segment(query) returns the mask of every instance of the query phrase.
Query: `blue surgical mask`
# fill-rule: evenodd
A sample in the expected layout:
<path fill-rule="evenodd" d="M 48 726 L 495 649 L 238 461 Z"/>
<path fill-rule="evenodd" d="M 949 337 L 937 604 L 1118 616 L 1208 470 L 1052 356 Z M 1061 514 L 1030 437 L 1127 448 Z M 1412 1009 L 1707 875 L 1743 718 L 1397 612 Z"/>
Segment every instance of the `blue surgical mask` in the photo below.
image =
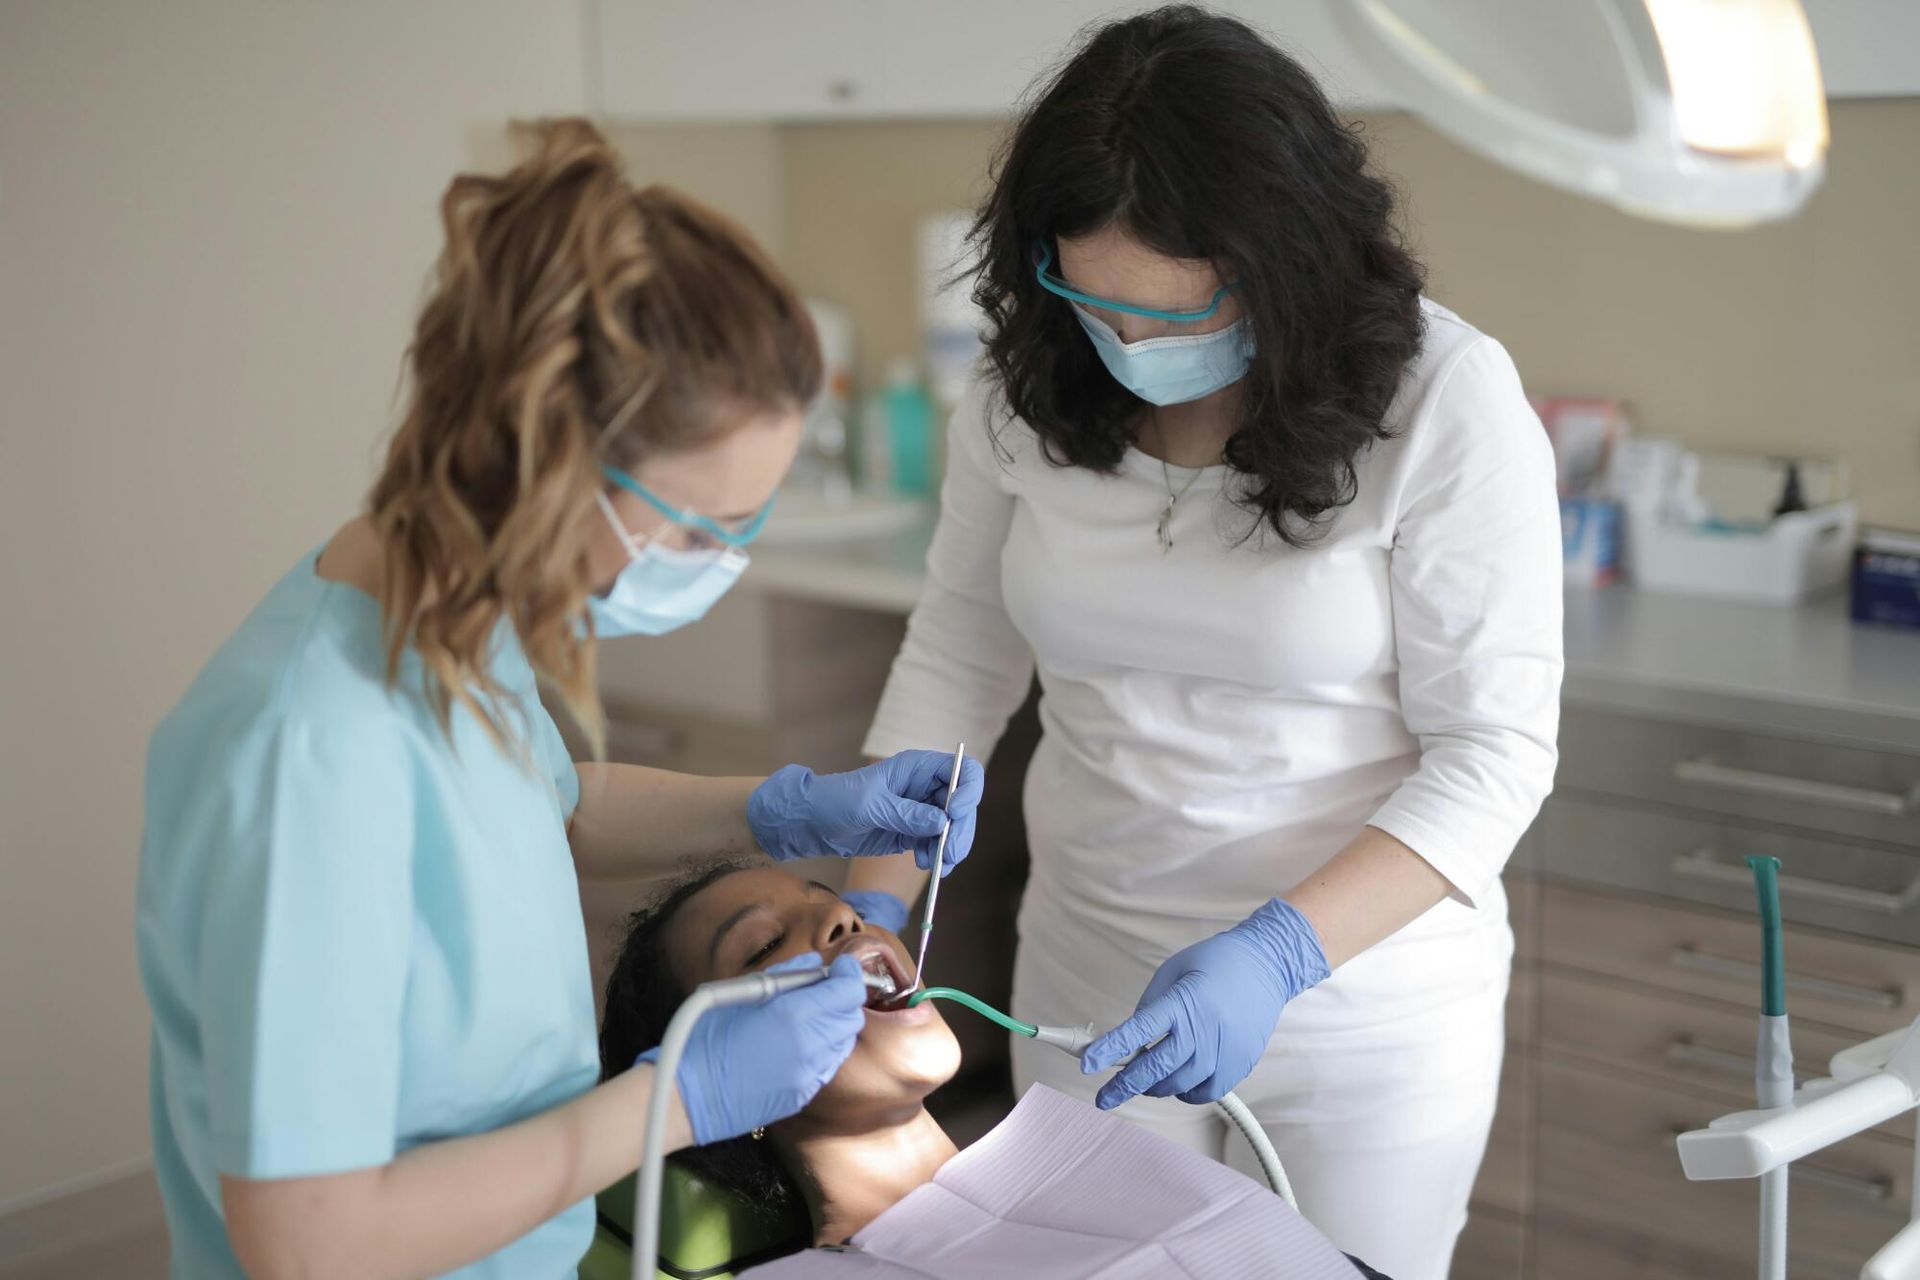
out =
<path fill-rule="evenodd" d="M 1235 383 L 1245 375 L 1254 351 L 1245 316 L 1224 328 L 1205 333 L 1164 336 L 1127 344 L 1105 323 L 1077 302 L 1072 304 L 1074 313 L 1112 376 L 1140 399 L 1162 407 L 1198 400 Z"/>
<path fill-rule="evenodd" d="M 603 638 L 631 635 L 662 635 L 699 620 L 734 585 L 750 561 L 745 550 L 724 546 L 694 551 L 668 549 L 653 543 L 640 543 L 625 529 L 604 493 L 595 494 L 602 512 L 631 557 L 605 595 L 590 597 L 588 603 L 596 635 Z"/>

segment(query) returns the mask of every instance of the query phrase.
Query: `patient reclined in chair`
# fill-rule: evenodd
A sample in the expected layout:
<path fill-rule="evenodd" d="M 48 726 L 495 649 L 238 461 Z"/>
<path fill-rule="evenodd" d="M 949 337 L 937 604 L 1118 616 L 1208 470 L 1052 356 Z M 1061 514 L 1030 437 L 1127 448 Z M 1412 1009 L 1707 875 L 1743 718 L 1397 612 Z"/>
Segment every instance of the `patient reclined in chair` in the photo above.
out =
<path fill-rule="evenodd" d="M 789 1254 L 747 1273 L 768 1280 L 812 1280 L 843 1276 L 934 1278 L 1007 1274 L 1036 1277 L 1259 1276 L 1349 1280 L 1365 1274 L 1278 1197 L 1235 1171 L 1054 1091 L 1036 1087 L 994 1131 L 961 1154 L 924 1108 L 924 1098 L 958 1070 L 959 1048 L 933 1004 L 907 1010 L 871 1009 L 854 1053 L 807 1108 L 763 1133 L 680 1153 L 673 1159 L 706 1183 L 761 1209 L 769 1222 L 806 1223 Z M 893 934 L 864 922 L 830 890 L 764 864 L 715 867 L 671 889 L 655 906 L 635 914 L 607 990 L 601 1057 L 608 1075 L 625 1069 L 660 1037 L 685 992 L 701 982 L 755 970 L 811 949 L 830 959 L 849 950 L 913 982 L 907 950 Z"/>

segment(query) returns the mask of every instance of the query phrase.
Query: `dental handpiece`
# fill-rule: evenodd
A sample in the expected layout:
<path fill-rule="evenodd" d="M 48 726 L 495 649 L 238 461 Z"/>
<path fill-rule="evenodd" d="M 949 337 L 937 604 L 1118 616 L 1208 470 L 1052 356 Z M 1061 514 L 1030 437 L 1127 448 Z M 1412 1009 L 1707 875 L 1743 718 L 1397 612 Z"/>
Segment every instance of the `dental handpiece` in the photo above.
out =
<path fill-rule="evenodd" d="M 756 972 L 704 983 L 694 989 L 676 1012 L 663 1036 L 655 1066 L 665 1080 L 676 1080 L 678 1066 L 697 1020 L 716 1007 L 761 1003 L 783 993 L 803 988 L 828 979 L 833 973 L 828 965 L 778 972 Z M 676 1094 L 672 1088 L 656 1088 L 648 1102 L 645 1134 L 636 1179 L 631 1280 L 646 1280 L 656 1272 L 664 1138 L 669 1100 Z M 891 995 L 898 987 L 890 976 L 862 970 L 862 981 L 868 988 Z"/>
<path fill-rule="evenodd" d="M 716 997 L 723 1003 L 752 1002 L 767 999 L 823 981 L 831 976 L 831 966 L 822 965 L 816 968 L 777 972 L 757 972 L 717 981 L 704 985 L 714 988 Z M 898 988 L 891 976 L 863 970 L 861 974 L 863 984 L 873 991 L 890 996 L 897 993 Z"/>

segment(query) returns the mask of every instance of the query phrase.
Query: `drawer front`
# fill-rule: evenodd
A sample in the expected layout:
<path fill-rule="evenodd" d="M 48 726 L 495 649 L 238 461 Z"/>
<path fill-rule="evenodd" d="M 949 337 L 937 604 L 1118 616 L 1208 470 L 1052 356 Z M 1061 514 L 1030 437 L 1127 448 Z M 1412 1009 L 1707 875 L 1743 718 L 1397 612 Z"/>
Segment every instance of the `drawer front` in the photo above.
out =
<path fill-rule="evenodd" d="M 1757 1013 L 1760 996 L 1759 927 L 1752 917 L 1620 897 L 1558 885 L 1546 885 L 1541 894 L 1543 961 L 1718 1001 Z M 1788 1008 L 1794 1018 L 1873 1036 L 1906 1025 L 1920 1015 L 1920 952 L 1788 926 L 1784 931 Z"/>
<path fill-rule="evenodd" d="M 773 756 L 768 739 L 772 736 L 765 728 L 667 709 L 607 699 L 607 746 L 609 760 L 683 772 L 726 774 L 734 767 L 757 766 Z"/>
<path fill-rule="evenodd" d="M 1577 1236 L 1583 1226 L 1611 1234 L 1617 1248 L 1633 1256 L 1675 1260 L 1675 1269 L 1702 1275 L 1750 1276 L 1755 1270 L 1758 1188 L 1752 1180 L 1689 1183 L 1681 1171 L 1674 1140 L 1679 1132 L 1702 1126 L 1725 1109 L 1721 1101 L 1673 1088 L 1643 1085 L 1609 1072 L 1545 1060 L 1538 1065 L 1540 1086 L 1537 1196 L 1542 1223 Z M 1867 1257 L 1906 1223 L 1912 1168 L 1912 1145 L 1866 1133 L 1792 1165 L 1790 1275 L 1856 1275 Z M 1564 1274 L 1550 1264 L 1543 1234 L 1540 1272 L 1544 1277 Z"/>
<path fill-rule="evenodd" d="M 1556 877 L 1643 891 L 1752 914 L 1755 901 L 1752 874 L 1743 859 L 1749 855 L 1774 856 L 1781 861 L 1779 884 L 1783 916 L 1788 920 L 1889 942 L 1920 946 L 1920 854 L 1759 829 L 1727 819 L 1693 818 L 1665 811 L 1555 796 L 1543 809 L 1538 826 L 1544 866 Z"/>
<path fill-rule="evenodd" d="M 798 759 L 824 771 L 855 767 L 863 761 L 859 748 L 872 719 L 870 711 L 859 708 L 830 715 L 790 718 L 772 726 L 741 723 L 608 699 L 607 754 L 612 761 L 709 776 L 733 776 L 768 773 Z M 589 758 L 585 743 L 561 721 L 563 735 L 579 760 Z"/>
<path fill-rule="evenodd" d="M 1523 1221 L 1495 1211 L 1484 1210 L 1476 1205 L 1470 1209 L 1467 1223 L 1457 1243 L 1449 1275 L 1452 1280 L 1521 1280 L 1525 1273 L 1525 1225 Z"/>
<path fill-rule="evenodd" d="M 1529 964 L 1514 968 L 1512 973 L 1505 1012 L 1505 1036 L 1509 1054 L 1523 1051 L 1534 1043 L 1537 1037 L 1539 974 L 1536 966 Z"/>
<path fill-rule="evenodd" d="M 1523 1215 L 1531 1208 L 1533 1177 L 1529 1136 L 1533 1127 L 1532 1061 L 1524 1056 L 1510 1051 L 1503 1062 L 1496 1114 L 1472 1197 L 1473 1202 L 1515 1215 Z"/>
<path fill-rule="evenodd" d="M 1743 1271 L 1729 1259 L 1692 1247 L 1689 1243 L 1624 1232 L 1617 1225 L 1598 1221 L 1590 1214 L 1565 1215 L 1547 1209 L 1536 1215 L 1528 1227 L 1533 1263 L 1529 1275 L 1540 1280 L 1749 1280 L 1757 1268 L 1750 1264 Z M 1854 1280 L 1853 1275 L 1835 1275 L 1821 1280 Z M 1807 1280 L 1796 1273 L 1793 1280 Z"/>
<path fill-rule="evenodd" d="M 1829 745 L 1810 741 L 1567 708 L 1561 724 L 1558 782 L 1562 786 L 1840 834 L 1920 846 L 1920 756 Z"/>
<path fill-rule="evenodd" d="M 1511 872 L 1502 879 L 1508 896 L 1510 926 L 1514 937 L 1514 961 L 1518 963 L 1537 958 L 1539 918 L 1538 905 L 1539 881 L 1535 874 Z M 1541 823 L 1536 823 L 1533 829 L 1536 834 L 1541 830 Z"/>
<path fill-rule="evenodd" d="M 1539 1044 L 1544 1051 L 1572 1056 L 1596 1065 L 1623 1068 L 1718 1098 L 1729 1111 L 1753 1105 L 1756 1017 L 1712 1002 L 1666 995 L 1554 969 L 1539 976 Z M 1794 1018 L 1792 1032 L 1797 1076 L 1803 1080 L 1824 1075 L 1832 1054 L 1858 1043 L 1861 1037 Z M 1901 1116 L 1880 1127 L 1892 1138 L 1905 1140 L 1914 1130 L 1911 1116 Z"/>

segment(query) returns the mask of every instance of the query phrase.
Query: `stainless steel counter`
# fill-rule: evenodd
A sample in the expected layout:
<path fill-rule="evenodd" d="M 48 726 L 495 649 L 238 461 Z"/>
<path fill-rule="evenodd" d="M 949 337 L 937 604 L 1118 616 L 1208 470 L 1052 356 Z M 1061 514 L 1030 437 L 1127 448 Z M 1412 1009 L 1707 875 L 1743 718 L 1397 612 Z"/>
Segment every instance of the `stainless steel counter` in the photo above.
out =
<path fill-rule="evenodd" d="M 1580 705 L 1920 752 L 1920 633 L 1853 625 L 1839 596 L 1797 610 L 1665 596 L 1616 587 L 1598 591 L 1568 591 L 1566 598 L 1566 701 Z M 932 518 L 889 538 L 757 550 L 747 584 L 774 595 L 900 614 L 908 613 L 920 592 Z"/>
<path fill-rule="evenodd" d="M 782 597 L 902 614 L 911 612 L 925 579 L 925 564 L 935 522 L 933 512 L 907 530 L 886 537 L 827 543 L 755 546 L 752 564 L 742 584 Z"/>
<path fill-rule="evenodd" d="M 1616 587 L 1597 592 L 1569 591 L 1566 596 L 1566 702 L 1661 717 L 1718 722 L 1740 728 L 1820 737 L 1878 747 L 1920 752 L 1920 633 L 1852 624 L 1843 597 L 1831 597 L 1797 609 L 1683 598 Z"/>

